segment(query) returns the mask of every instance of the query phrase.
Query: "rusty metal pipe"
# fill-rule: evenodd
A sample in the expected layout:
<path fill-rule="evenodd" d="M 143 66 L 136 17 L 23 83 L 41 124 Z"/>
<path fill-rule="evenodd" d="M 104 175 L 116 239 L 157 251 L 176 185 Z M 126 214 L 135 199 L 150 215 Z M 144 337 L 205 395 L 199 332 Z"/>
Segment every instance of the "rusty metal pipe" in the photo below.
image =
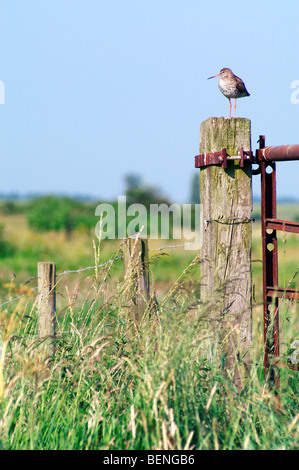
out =
<path fill-rule="evenodd" d="M 270 146 L 258 150 L 257 153 L 258 161 L 278 161 L 299 160 L 299 145 L 298 144 L 294 145 Z"/>

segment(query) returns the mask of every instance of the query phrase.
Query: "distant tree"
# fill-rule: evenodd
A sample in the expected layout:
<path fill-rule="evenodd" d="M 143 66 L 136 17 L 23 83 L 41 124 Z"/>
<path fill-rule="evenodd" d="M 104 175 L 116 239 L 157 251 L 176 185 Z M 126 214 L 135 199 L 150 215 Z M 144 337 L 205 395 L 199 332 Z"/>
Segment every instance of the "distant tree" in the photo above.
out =
<path fill-rule="evenodd" d="M 129 174 L 125 176 L 125 193 L 127 200 L 128 204 L 138 203 L 142 204 L 146 207 L 149 207 L 150 204 L 161 204 L 163 203 L 170 204 L 170 201 L 164 196 L 162 194 L 160 189 L 156 187 L 144 184 L 141 177 L 135 174 Z"/>
<path fill-rule="evenodd" d="M 133 192 L 135 191 L 142 186 L 142 180 L 140 176 L 135 174 L 128 174 L 124 178 L 126 186 L 126 193 Z"/>
<path fill-rule="evenodd" d="M 10 200 L 4 200 L 0 205 L 0 211 L 4 213 L 5 214 L 15 214 L 19 212 L 21 212 L 20 207 L 21 206 L 14 201 Z"/>
<path fill-rule="evenodd" d="M 95 215 L 95 210 L 96 204 L 83 202 L 69 197 L 60 197 L 52 195 L 36 198 L 32 200 L 27 204 L 26 213 L 29 226 L 34 229 L 40 231 L 46 231 L 53 230 L 58 231 L 64 229 L 69 236 L 75 228 L 85 228 L 90 229 L 94 227 L 96 222 Z"/>
<path fill-rule="evenodd" d="M 56 231 L 64 229 L 67 233 L 71 233 L 75 225 L 72 212 L 73 206 L 72 199 L 65 197 L 62 198 L 50 195 L 48 196 L 41 197 L 32 201 L 30 209 L 28 210 L 27 217 L 29 225 L 33 228 L 42 231 L 56 230 Z"/>
<path fill-rule="evenodd" d="M 196 172 L 193 176 L 191 184 L 191 188 L 190 201 L 192 204 L 199 204 L 200 202 L 200 189 L 199 176 L 199 172 Z"/>

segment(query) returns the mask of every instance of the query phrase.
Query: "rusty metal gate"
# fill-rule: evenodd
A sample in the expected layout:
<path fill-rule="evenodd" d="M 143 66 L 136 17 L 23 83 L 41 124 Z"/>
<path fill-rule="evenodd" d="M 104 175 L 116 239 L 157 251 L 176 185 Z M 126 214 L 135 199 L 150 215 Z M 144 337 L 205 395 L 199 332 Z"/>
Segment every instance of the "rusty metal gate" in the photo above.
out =
<path fill-rule="evenodd" d="M 278 258 L 277 231 L 291 232 L 299 234 L 299 223 L 277 219 L 276 182 L 276 161 L 284 161 L 299 160 L 299 145 L 265 146 L 265 136 L 259 136 L 259 147 L 254 158 L 252 151 L 245 151 L 241 148 L 238 156 L 228 156 L 225 148 L 218 152 L 212 152 L 195 156 L 195 167 L 200 168 L 212 165 L 218 165 L 225 169 L 229 160 L 239 160 L 241 169 L 246 164 L 258 164 L 258 169 L 252 169 L 252 175 L 261 174 L 261 219 L 262 241 L 263 275 L 263 302 L 264 342 L 265 346 L 264 361 L 265 378 L 269 373 L 269 380 L 279 384 L 279 376 L 275 373 L 275 369 L 271 367 L 272 359 L 279 356 L 279 299 L 283 298 L 295 300 L 299 300 L 299 290 L 279 287 L 278 282 Z M 299 364 L 291 368 L 299 370 Z"/>
<path fill-rule="evenodd" d="M 299 234 L 299 223 L 277 219 L 276 182 L 276 161 L 282 161 L 299 160 L 299 145 L 289 145 L 270 147 L 265 147 L 265 136 L 260 136 L 259 141 L 259 148 L 256 152 L 256 156 L 255 161 L 259 166 L 258 170 L 253 170 L 254 174 L 261 174 L 261 219 L 262 241 L 263 267 L 263 295 L 264 317 L 264 342 L 265 346 L 264 363 L 265 374 L 270 373 L 269 379 L 278 385 L 279 381 L 279 377 L 275 373 L 275 369 L 270 366 L 272 358 L 279 356 L 279 299 L 282 298 L 295 300 L 299 300 L 299 291 L 291 288 L 283 288 L 279 286 L 278 277 L 278 258 L 277 231 L 290 232 Z M 292 368 L 298 368 L 298 365 Z"/>

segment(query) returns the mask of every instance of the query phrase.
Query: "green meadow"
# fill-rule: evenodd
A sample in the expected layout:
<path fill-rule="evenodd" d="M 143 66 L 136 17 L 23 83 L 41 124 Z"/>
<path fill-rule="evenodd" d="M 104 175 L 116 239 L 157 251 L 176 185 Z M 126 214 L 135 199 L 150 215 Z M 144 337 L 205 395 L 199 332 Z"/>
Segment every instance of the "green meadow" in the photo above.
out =
<path fill-rule="evenodd" d="M 151 302 L 147 305 L 150 320 L 142 323 L 133 335 L 127 333 L 130 322 L 130 280 L 124 278 L 121 240 L 99 242 L 95 235 L 94 227 L 83 223 L 71 226 L 71 230 L 55 228 L 41 231 L 29 224 L 26 210 L 3 206 L 0 215 L 0 316 L 0 448 L 8 450 L 47 449 L 170 450 L 299 449 L 298 372 L 288 367 L 291 344 L 298 338 L 298 303 L 282 300 L 280 306 L 280 356 L 275 365 L 280 374 L 280 385 L 278 390 L 268 385 L 263 373 L 262 261 L 259 205 L 254 205 L 252 235 L 253 330 L 252 363 L 249 378 L 240 394 L 224 367 L 216 335 L 211 333 L 209 322 L 209 307 L 201 303 L 199 294 L 200 266 L 197 252 L 168 246 L 182 244 L 184 240 L 149 240 Z M 41 343 L 37 335 L 37 264 L 40 260 L 56 262 L 57 279 L 56 355 L 43 360 Z M 279 282 L 281 287 L 299 288 L 299 235 L 279 234 Z M 281 204 L 278 208 L 279 218 L 299 221 L 299 204 Z"/>

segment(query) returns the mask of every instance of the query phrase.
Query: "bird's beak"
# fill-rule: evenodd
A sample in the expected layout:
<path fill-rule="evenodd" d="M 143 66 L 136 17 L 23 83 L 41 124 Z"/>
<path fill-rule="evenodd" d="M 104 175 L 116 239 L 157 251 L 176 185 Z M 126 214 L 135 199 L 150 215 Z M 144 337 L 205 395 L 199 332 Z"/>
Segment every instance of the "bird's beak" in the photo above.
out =
<path fill-rule="evenodd" d="M 219 73 L 218 75 L 212 76 L 207 79 L 209 79 L 217 77 L 221 76 L 220 75 Z"/>

